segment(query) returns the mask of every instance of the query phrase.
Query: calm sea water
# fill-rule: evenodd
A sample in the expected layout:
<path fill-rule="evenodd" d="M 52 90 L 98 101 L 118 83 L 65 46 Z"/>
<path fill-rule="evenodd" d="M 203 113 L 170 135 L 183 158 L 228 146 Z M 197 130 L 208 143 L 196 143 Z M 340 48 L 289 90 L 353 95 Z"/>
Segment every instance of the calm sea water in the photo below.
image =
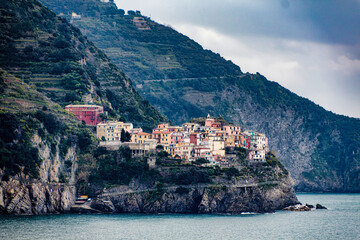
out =
<path fill-rule="evenodd" d="M 21 217 L 7 216 L 0 216 L 0 240 L 29 239 L 84 239 L 88 240 L 95 239 L 169 239 L 173 240 L 180 239 L 204 239 L 209 240 L 214 239 L 218 240 L 225 239 L 360 239 L 360 194 L 298 194 L 299 200 L 303 203 L 315 204 L 319 203 L 326 206 L 329 210 L 317 210 L 309 212 L 287 212 L 281 211 L 271 214 L 251 214 L 235 216 L 190 215 L 70 215 L 30 216 Z"/>

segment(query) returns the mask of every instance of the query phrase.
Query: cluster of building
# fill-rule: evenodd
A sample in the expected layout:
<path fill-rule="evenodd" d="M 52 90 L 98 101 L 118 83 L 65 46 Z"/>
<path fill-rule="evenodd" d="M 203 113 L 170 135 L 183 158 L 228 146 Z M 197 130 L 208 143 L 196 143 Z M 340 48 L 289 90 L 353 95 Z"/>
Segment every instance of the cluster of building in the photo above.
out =
<path fill-rule="evenodd" d="M 119 145 L 127 145 L 132 149 L 134 155 L 143 155 L 156 150 L 157 146 L 161 146 L 160 148 L 169 153 L 169 155 L 175 158 L 183 159 L 188 162 L 195 161 L 201 158 L 208 160 L 211 165 L 228 165 L 228 158 L 226 149 L 230 149 L 236 147 L 241 147 L 247 149 L 249 161 L 258 162 L 264 162 L 266 154 L 268 150 L 268 140 L 265 135 L 251 131 L 241 131 L 241 126 L 235 126 L 216 121 L 215 119 L 208 116 L 203 124 L 197 123 L 185 123 L 180 126 L 171 126 L 167 123 L 160 124 L 150 133 L 143 132 L 141 128 L 133 128 L 132 123 L 125 123 L 116 121 L 99 123 L 97 126 L 97 137 L 103 140 L 100 144 L 107 147 L 116 149 Z M 128 143 L 121 143 L 121 132 L 123 129 L 131 134 L 131 141 Z"/>
<path fill-rule="evenodd" d="M 242 131 L 241 127 L 228 124 L 222 121 L 218 121 L 208 115 L 206 119 L 200 123 L 192 122 L 185 123 L 180 126 L 171 126 L 167 123 L 160 124 L 150 133 L 143 132 L 142 128 L 134 128 L 133 123 L 126 123 L 118 121 L 110 121 L 102 122 L 101 117 L 104 111 L 102 106 L 92 105 L 68 105 L 65 109 L 74 116 L 88 125 L 96 126 L 96 133 L 97 137 L 100 141 L 100 145 L 110 148 L 117 149 L 121 145 L 127 145 L 132 151 L 134 156 L 144 155 L 150 152 L 153 152 L 160 148 L 167 152 L 171 156 L 175 158 L 179 158 L 189 162 L 202 158 L 208 160 L 211 165 L 227 165 L 229 157 L 226 150 L 238 147 L 247 149 L 248 156 L 248 160 L 254 162 L 264 162 L 266 153 L 268 152 L 268 138 L 263 134 L 252 131 Z M 131 134 L 130 142 L 122 142 L 122 130 Z"/>

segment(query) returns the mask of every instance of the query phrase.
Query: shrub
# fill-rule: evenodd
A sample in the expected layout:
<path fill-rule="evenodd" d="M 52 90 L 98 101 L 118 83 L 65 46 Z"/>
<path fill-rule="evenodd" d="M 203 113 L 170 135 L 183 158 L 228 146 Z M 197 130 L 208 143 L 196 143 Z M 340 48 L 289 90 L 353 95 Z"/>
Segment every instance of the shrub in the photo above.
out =
<path fill-rule="evenodd" d="M 240 176 L 240 173 L 236 168 L 233 167 L 224 169 L 223 170 L 229 179 L 233 177 Z"/>

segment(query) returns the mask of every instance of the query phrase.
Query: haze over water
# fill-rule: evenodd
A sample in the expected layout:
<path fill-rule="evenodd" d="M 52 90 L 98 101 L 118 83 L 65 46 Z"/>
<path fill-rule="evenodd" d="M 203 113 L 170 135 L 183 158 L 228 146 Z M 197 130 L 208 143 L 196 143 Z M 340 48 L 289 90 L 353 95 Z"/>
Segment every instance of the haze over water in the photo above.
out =
<path fill-rule="evenodd" d="M 360 239 L 360 194 L 298 194 L 299 200 L 303 203 L 315 204 L 319 203 L 329 208 L 328 210 L 317 210 L 309 212 L 288 212 L 282 211 L 271 214 L 247 214 L 235 216 L 203 215 L 144 215 L 128 214 L 106 215 L 58 215 L 17 217 L 13 216 L 0 216 L 0 239 L 120 239 L 208 239 L 291 239 Z"/>

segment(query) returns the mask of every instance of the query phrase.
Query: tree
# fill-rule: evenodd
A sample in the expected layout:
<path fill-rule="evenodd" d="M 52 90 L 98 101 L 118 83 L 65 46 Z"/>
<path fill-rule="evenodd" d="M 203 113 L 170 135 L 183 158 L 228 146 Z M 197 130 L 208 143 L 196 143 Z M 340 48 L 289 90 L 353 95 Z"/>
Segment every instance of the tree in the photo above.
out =
<path fill-rule="evenodd" d="M 156 148 L 156 150 L 160 151 L 164 150 L 164 146 L 161 145 L 157 145 Z"/>
<path fill-rule="evenodd" d="M 124 15 L 125 13 L 126 12 L 122 9 L 118 9 L 118 13 L 121 15 Z"/>
<path fill-rule="evenodd" d="M 121 132 L 121 137 L 120 138 L 121 142 L 125 142 L 126 134 L 124 129 L 122 129 Z"/>
<path fill-rule="evenodd" d="M 125 142 L 130 142 L 131 138 L 131 134 L 128 132 L 126 132 L 125 135 Z"/>
<path fill-rule="evenodd" d="M 198 159 L 193 163 L 196 164 L 200 165 L 205 164 L 210 162 L 206 159 L 204 158 L 200 158 Z"/>

